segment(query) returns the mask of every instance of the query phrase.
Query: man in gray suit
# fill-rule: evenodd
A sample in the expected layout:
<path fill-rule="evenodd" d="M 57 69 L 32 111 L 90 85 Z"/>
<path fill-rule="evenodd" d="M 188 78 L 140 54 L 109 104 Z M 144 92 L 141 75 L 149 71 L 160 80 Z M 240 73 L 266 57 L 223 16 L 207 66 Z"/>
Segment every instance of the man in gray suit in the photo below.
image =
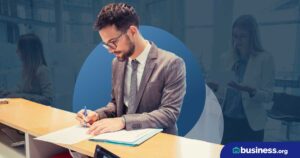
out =
<path fill-rule="evenodd" d="M 139 20 L 134 8 L 128 4 L 120 3 L 112 3 L 103 7 L 99 14 L 95 23 L 95 27 L 98 31 L 103 42 L 103 46 L 107 48 L 109 52 L 117 56 L 112 62 L 112 86 L 111 101 L 105 106 L 95 111 L 87 110 L 87 114 L 84 115 L 84 110 L 80 110 L 77 114 L 77 119 L 82 124 L 89 126 L 89 133 L 95 135 L 103 133 L 117 131 L 123 129 L 130 130 L 148 128 L 163 128 L 164 133 L 177 134 L 177 128 L 176 123 L 180 113 L 181 108 L 186 91 L 186 73 L 184 61 L 173 53 L 160 49 L 153 43 L 144 39 L 139 31 Z"/>

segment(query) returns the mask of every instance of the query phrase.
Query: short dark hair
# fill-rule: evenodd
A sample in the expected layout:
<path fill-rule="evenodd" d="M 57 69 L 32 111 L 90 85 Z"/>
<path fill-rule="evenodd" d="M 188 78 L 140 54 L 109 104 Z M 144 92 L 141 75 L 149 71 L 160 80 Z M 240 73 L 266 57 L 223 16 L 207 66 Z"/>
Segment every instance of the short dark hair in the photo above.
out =
<path fill-rule="evenodd" d="M 127 30 L 131 25 L 135 25 L 135 26 L 139 27 L 139 18 L 134 8 L 131 6 L 125 3 L 110 3 L 102 8 L 98 15 L 94 25 L 94 28 L 98 31 L 107 26 L 110 26 L 115 25 L 117 29 L 123 32 Z"/>

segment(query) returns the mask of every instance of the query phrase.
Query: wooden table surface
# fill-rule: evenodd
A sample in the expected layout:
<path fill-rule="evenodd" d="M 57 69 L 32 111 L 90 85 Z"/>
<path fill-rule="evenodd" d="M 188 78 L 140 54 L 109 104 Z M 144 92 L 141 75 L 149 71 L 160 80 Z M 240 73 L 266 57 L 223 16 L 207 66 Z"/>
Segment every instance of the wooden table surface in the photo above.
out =
<path fill-rule="evenodd" d="M 163 133 L 159 133 L 147 141 L 140 145 L 135 147 L 131 147 L 99 142 L 94 142 L 86 140 L 72 145 L 68 145 L 56 144 L 58 145 L 90 156 L 94 155 L 95 148 L 97 144 L 122 158 L 137 158 L 135 157 L 150 158 L 160 157 L 167 158 L 195 157 L 197 154 L 202 158 L 209 158 L 220 157 L 220 153 L 223 147 L 222 145 L 210 143 L 198 140 L 195 140 Z M 73 113 L 47 106 L 36 103 L 23 99 L 9 99 L 9 104 L 0 104 L 0 121 L 1 123 L 29 134 L 35 137 L 78 124 L 77 120 L 75 118 L 75 113 Z"/>

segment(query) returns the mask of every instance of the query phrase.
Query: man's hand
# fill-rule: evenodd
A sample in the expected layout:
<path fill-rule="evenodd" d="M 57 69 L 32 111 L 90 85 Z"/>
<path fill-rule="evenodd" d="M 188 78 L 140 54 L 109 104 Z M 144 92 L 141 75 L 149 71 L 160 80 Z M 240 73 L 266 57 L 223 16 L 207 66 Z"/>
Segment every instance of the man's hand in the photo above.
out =
<path fill-rule="evenodd" d="M 98 121 L 91 125 L 90 129 L 88 130 L 88 134 L 94 135 L 98 135 L 104 133 L 118 131 L 125 128 L 125 122 L 123 118 L 122 117 L 119 117 L 115 118 L 110 118 L 102 119 Z"/>
<path fill-rule="evenodd" d="M 83 127 L 85 125 L 89 127 L 95 122 L 99 119 L 98 114 L 96 112 L 89 110 L 87 110 L 87 115 L 85 118 L 84 113 L 84 109 L 80 110 L 77 114 L 76 118 L 80 123 Z"/>

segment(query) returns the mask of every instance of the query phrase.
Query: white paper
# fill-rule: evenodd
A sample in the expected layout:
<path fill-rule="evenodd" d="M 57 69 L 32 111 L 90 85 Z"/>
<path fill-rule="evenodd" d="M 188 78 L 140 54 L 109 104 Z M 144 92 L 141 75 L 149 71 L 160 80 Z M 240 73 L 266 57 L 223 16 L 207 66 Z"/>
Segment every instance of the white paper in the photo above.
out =
<path fill-rule="evenodd" d="M 142 138 L 148 136 L 152 134 L 157 133 L 161 131 L 161 129 L 156 129 L 146 128 L 148 129 L 131 130 L 132 131 L 122 130 L 114 132 L 107 133 L 101 134 L 90 139 L 95 140 L 107 140 L 112 142 L 129 143 L 133 143 Z"/>
<path fill-rule="evenodd" d="M 74 126 L 67 128 L 54 132 L 48 134 L 35 138 L 35 139 L 43 141 L 50 142 L 56 144 L 74 144 L 84 140 L 86 140 L 93 136 L 88 134 L 87 135 L 88 128 L 83 127 L 79 125 L 75 126 Z"/>
<path fill-rule="evenodd" d="M 94 140 L 106 140 L 112 142 L 118 142 L 131 144 L 144 137 L 147 139 L 159 132 L 163 130 L 161 129 L 150 129 L 133 130 L 129 131 L 125 130 L 121 130 L 119 131 L 101 134 L 97 136 L 93 136 L 88 134 L 87 133 L 88 128 L 85 128 L 78 125 L 79 126 L 74 126 L 57 131 L 47 134 L 36 138 L 34 139 L 49 142 L 56 144 L 74 144 L 84 140 L 89 140 L 87 139 Z"/>

